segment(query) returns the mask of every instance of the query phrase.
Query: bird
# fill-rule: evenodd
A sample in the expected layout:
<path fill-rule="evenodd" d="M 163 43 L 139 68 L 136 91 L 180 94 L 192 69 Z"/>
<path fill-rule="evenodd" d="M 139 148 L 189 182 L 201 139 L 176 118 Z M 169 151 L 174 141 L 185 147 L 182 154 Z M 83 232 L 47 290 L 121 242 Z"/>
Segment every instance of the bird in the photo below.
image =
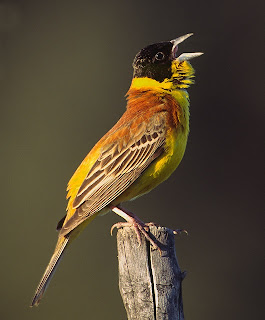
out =
<path fill-rule="evenodd" d="M 189 96 L 186 89 L 194 82 L 195 71 L 188 60 L 204 54 L 202 52 L 186 53 L 178 54 L 178 45 L 194 34 L 190 33 L 173 40 L 152 44 L 140 50 L 135 57 L 133 63 L 133 76 L 131 84 L 126 96 L 127 100 L 126 110 L 118 121 L 94 146 L 77 169 L 68 183 L 67 191 L 67 213 L 57 224 L 58 240 L 53 254 L 34 295 L 31 306 L 37 306 L 42 298 L 66 248 L 95 217 L 111 211 L 124 218 L 126 222 L 119 222 L 114 225 L 111 230 L 129 225 L 134 227 L 139 243 L 141 239 L 141 233 L 155 248 L 159 248 L 156 242 L 149 237 L 148 230 L 148 225 L 141 221 L 136 215 L 122 207 L 121 203 L 135 199 L 147 193 L 164 181 L 175 171 L 182 159 L 185 151 L 189 132 Z"/>

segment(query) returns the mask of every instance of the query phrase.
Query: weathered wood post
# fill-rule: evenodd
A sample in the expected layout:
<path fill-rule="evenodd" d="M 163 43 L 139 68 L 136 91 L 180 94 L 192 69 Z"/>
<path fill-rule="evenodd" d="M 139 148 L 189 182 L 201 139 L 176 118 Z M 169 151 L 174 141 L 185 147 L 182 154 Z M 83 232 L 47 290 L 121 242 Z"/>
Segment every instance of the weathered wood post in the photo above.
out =
<path fill-rule="evenodd" d="M 151 226 L 150 231 L 151 237 L 157 239 L 162 250 L 162 256 L 158 250 L 153 250 L 149 242 L 142 237 L 142 245 L 139 246 L 137 238 L 133 229 L 129 227 L 125 227 L 118 230 L 117 237 L 119 272 L 119 285 L 120 291 L 127 314 L 128 320 L 184 320 L 181 283 L 186 273 L 182 273 L 178 265 L 175 250 L 174 235 L 172 230 L 164 227 L 157 227 Z"/>

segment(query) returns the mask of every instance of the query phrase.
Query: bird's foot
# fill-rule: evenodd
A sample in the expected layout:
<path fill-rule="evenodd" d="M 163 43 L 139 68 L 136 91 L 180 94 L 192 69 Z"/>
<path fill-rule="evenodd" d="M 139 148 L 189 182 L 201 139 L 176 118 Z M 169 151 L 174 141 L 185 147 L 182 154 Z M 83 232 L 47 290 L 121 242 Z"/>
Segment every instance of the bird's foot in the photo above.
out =
<path fill-rule="evenodd" d="M 128 226 L 129 227 L 133 227 L 135 231 L 139 245 L 140 246 L 142 242 L 141 239 L 141 234 L 149 241 L 154 248 L 155 249 L 159 250 L 160 254 L 163 253 L 161 249 L 155 241 L 150 237 L 148 233 L 150 225 L 151 226 L 158 226 L 158 225 L 152 222 L 148 223 L 145 223 L 142 221 L 135 215 L 131 212 L 120 207 L 116 206 L 109 205 L 110 209 L 117 214 L 124 218 L 127 222 L 119 222 L 113 225 L 111 229 L 111 236 L 114 229 L 115 228 L 119 229 L 120 228 Z"/>

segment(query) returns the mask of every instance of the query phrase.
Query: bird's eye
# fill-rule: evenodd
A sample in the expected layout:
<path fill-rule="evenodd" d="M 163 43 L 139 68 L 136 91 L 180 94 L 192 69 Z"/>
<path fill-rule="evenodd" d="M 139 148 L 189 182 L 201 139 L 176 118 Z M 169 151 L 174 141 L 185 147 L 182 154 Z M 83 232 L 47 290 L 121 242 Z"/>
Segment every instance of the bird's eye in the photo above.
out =
<path fill-rule="evenodd" d="M 158 52 L 157 54 L 156 52 L 155 59 L 159 61 L 160 61 L 164 59 L 165 57 L 164 53 L 162 52 Z"/>

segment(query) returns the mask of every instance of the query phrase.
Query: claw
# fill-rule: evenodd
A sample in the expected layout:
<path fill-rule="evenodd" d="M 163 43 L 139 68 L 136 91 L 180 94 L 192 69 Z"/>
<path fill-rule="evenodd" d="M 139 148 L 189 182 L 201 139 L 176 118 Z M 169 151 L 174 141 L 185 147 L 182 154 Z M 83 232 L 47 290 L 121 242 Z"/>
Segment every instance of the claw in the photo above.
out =
<path fill-rule="evenodd" d="M 137 217 L 132 213 L 121 208 L 116 206 L 109 205 L 110 209 L 117 214 L 124 218 L 127 222 L 119 222 L 115 224 L 111 227 L 111 236 L 114 229 L 115 228 L 119 229 L 119 228 L 127 226 L 129 227 L 133 227 L 135 231 L 137 238 L 139 246 L 140 246 L 142 242 L 141 239 L 141 234 L 148 240 L 153 247 L 155 249 L 159 250 L 160 254 L 161 255 L 162 255 L 162 251 L 161 249 L 156 242 L 152 239 L 151 238 L 148 233 L 149 231 L 149 226 L 157 226 L 154 222 L 146 223 L 146 224 L 143 222 Z"/>
<path fill-rule="evenodd" d="M 115 223 L 111 228 L 110 233 L 112 237 L 113 233 L 113 231 L 116 227 L 118 229 L 129 225 L 128 224 L 127 222 L 117 222 L 119 223 Z"/>

